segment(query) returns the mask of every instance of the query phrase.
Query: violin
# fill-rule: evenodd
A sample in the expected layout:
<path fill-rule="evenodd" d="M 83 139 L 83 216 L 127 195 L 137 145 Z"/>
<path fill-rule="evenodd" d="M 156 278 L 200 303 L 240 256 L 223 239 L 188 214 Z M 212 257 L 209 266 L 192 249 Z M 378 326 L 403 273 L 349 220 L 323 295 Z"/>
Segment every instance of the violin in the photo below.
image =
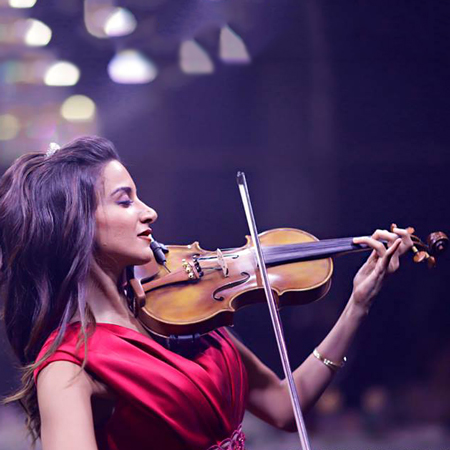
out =
<path fill-rule="evenodd" d="M 251 237 L 246 235 L 246 244 L 240 248 L 219 249 L 212 251 L 202 249 L 198 241 L 188 245 L 163 245 L 156 242 L 151 244 L 159 264 L 154 261 L 134 268 L 134 273 L 128 278 L 135 314 L 150 331 L 162 337 L 204 334 L 222 326 L 232 325 L 235 312 L 244 307 L 256 303 L 265 302 L 262 282 Z M 372 249 L 365 244 L 355 244 L 352 237 L 320 240 L 308 232 L 291 228 L 279 228 L 260 233 L 259 237 L 272 289 L 276 296 L 278 307 L 307 304 L 325 296 L 330 288 L 333 269 L 332 257 Z M 429 268 L 435 267 L 437 258 L 447 249 L 449 239 L 444 232 L 432 232 L 424 242 L 414 235 L 414 229 L 410 227 L 408 231 L 414 244 L 412 248 L 415 263 L 427 263 Z"/>

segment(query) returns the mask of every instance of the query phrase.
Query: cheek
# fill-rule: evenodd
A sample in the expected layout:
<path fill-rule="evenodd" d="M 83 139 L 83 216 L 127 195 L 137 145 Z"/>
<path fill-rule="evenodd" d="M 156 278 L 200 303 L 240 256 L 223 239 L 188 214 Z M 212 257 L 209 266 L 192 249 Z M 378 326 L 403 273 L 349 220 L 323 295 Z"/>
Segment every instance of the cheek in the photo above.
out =
<path fill-rule="evenodd" d="M 113 215 L 102 214 L 97 217 L 96 226 L 96 242 L 99 247 L 106 250 L 116 248 L 127 244 L 133 235 L 133 224 L 130 217 L 122 215 L 118 218 Z"/>

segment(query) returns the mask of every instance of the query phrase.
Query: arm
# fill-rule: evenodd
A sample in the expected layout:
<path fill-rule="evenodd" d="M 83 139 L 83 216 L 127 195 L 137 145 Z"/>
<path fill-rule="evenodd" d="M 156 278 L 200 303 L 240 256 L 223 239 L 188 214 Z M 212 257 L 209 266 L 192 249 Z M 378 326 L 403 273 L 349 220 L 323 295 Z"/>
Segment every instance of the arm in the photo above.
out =
<path fill-rule="evenodd" d="M 399 265 L 399 256 L 410 248 L 412 243 L 408 234 L 405 230 L 394 228 L 395 234 L 384 230 L 377 230 L 371 237 L 357 238 L 356 242 L 369 244 L 373 248 L 373 252 L 355 277 L 352 294 L 343 312 L 330 332 L 317 348 L 320 354 L 337 363 L 342 361 L 359 327 L 368 313 L 374 298 L 380 289 L 386 276 L 396 271 Z M 287 431 L 295 431 L 296 427 L 291 404 L 286 380 L 280 380 L 277 375 L 261 362 L 251 351 L 235 338 L 233 338 L 242 358 L 247 370 L 249 382 L 249 398 L 248 407 L 249 411 L 274 426 Z M 302 410 L 306 411 L 314 405 L 333 378 L 334 372 L 311 354 L 293 373 L 294 381 L 296 385 Z M 388 250 L 377 240 L 384 239 L 388 241 Z"/>
<path fill-rule="evenodd" d="M 51 363 L 41 371 L 38 377 L 37 386 L 38 401 L 41 420 L 41 438 L 43 450 L 98 450 L 95 437 L 91 404 L 91 397 L 93 390 L 93 382 L 84 370 L 77 376 L 80 369 L 78 365 L 65 361 L 56 361 Z"/>

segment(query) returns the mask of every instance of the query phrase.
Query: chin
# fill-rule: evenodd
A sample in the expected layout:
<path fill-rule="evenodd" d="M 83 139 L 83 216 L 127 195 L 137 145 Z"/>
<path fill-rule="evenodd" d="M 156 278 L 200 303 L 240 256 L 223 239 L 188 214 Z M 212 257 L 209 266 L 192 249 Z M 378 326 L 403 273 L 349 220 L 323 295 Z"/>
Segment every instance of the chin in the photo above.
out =
<path fill-rule="evenodd" d="M 154 259 L 153 254 L 153 253 L 149 248 L 149 251 L 144 254 L 137 255 L 136 254 L 134 258 L 130 258 L 131 262 L 126 265 L 141 265 L 146 264 L 150 262 Z"/>

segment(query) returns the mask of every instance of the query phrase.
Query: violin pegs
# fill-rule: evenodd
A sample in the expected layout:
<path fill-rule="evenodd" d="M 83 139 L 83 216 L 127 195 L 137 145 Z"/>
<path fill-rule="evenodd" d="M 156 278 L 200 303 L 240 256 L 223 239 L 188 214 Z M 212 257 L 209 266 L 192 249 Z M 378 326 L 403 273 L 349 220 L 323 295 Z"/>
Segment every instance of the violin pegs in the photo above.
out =
<path fill-rule="evenodd" d="M 429 256 L 431 257 L 427 258 L 427 262 L 429 270 L 430 269 L 432 269 L 436 267 L 436 260 L 433 256 Z"/>
<path fill-rule="evenodd" d="M 436 259 L 432 256 L 431 256 L 425 251 L 416 251 L 414 255 L 413 259 L 415 263 L 421 263 L 425 261 L 426 261 L 429 269 L 436 267 Z"/>
<path fill-rule="evenodd" d="M 418 251 L 416 252 L 415 253 L 413 259 L 415 263 L 420 263 L 430 258 L 430 257 L 427 252 L 423 251 Z"/>

